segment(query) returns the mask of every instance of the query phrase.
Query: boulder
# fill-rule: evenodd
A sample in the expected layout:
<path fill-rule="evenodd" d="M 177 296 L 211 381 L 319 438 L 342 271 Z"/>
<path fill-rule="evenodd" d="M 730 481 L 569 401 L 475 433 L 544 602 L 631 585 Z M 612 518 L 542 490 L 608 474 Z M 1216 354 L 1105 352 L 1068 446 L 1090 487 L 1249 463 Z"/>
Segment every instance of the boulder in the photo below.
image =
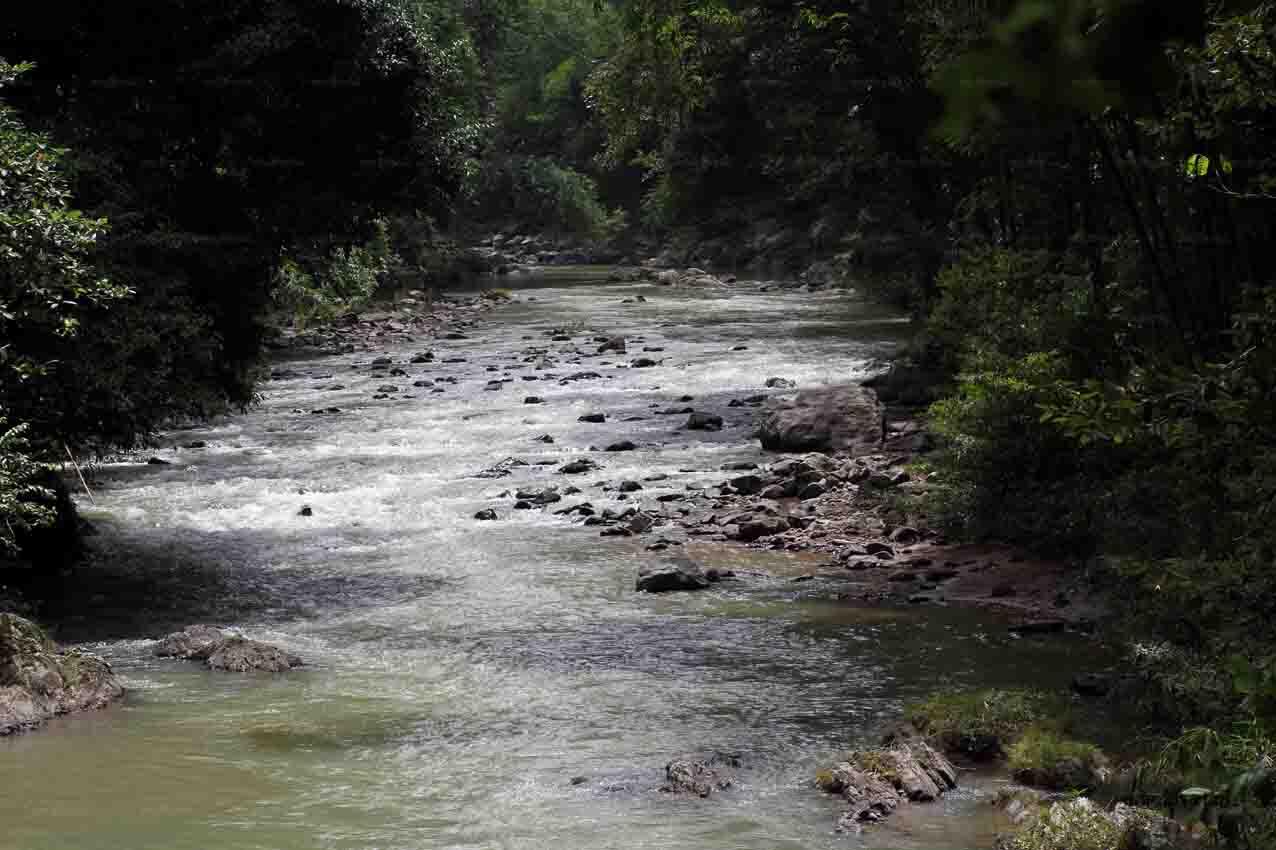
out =
<path fill-rule="evenodd" d="M 666 765 L 666 782 L 660 787 L 661 792 L 671 793 L 692 794 L 702 798 L 707 798 L 715 791 L 726 790 L 734 785 L 734 771 L 740 768 L 740 760 L 738 754 L 714 753 L 706 758 L 683 757 L 672 760 Z"/>
<path fill-rule="evenodd" d="M 477 512 L 473 517 L 477 520 L 484 521 L 491 521 L 499 519 L 497 513 L 492 509 L 484 509 Z"/>
<path fill-rule="evenodd" d="M 703 589 L 709 587 L 711 582 L 698 565 L 688 559 L 679 558 L 665 563 L 641 567 L 636 580 L 636 590 L 641 592 L 656 593 Z"/>
<path fill-rule="evenodd" d="M 635 450 L 637 447 L 635 443 L 629 440 L 623 440 L 607 445 L 605 451 L 609 452 L 625 452 Z"/>
<path fill-rule="evenodd" d="M 624 337 L 617 336 L 608 339 L 598 347 L 597 352 L 601 354 L 609 352 L 613 352 L 622 354 L 626 353 L 626 345 Z"/>
<path fill-rule="evenodd" d="M 759 437 L 763 448 L 772 451 L 801 452 L 864 451 L 878 446 L 881 438 L 882 409 L 872 391 L 858 386 L 813 390 L 801 393 L 793 401 L 781 404 L 766 415 L 759 430 Z"/>
<path fill-rule="evenodd" d="M 751 542 L 766 537 L 782 533 L 790 529 L 790 523 L 785 519 L 780 517 L 762 516 L 750 516 L 737 521 L 735 532 L 727 535 L 743 542 Z"/>
<path fill-rule="evenodd" d="M 12 614 L 0 614 L 0 737 L 37 727 L 52 717 L 72 712 L 102 708 L 123 695 L 124 689 L 105 660 L 93 654 L 74 649 L 60 651 L 31 620 Z"/>
<path fill-rule="evenodd" d="M 685 425 L 688 430 L 704 430 L 715 431 L 719 430 L 723 427 L 724 421 L 722 417 L 717 415 L 700 412 L 692 412 L 689 417 Z"/>
<path fill-rule="evenodd" d="M 879 821 L 907 802 L 932 802 L 957 786 L 957 770 L 945 757 L 919 738 L 896 739 L 887 746 L 854 751 L 843 761 L 830 770 L 821 773 L 817 781 L 826 792 L 840 794 L 851 806 L 839 823 L 839 829 L 858 828 L 862 823 Z"/>
<path fill-rule="evenodd" d="M 208 656 L 207 663 L 210 669 L 233 672 L 261 671 L 266 672 L 285 672 L 304 663 L 301 659 L 273 645 L 238 637 L 230 637 Z"/>
<path fill-rule="evenodd" d="M 560 467 L 558 471 L 563 474 L 581 474 L 598 468 L 598 465 L 593 461 L 587 458 L 580 458 L 569 462 Z"/>
<path fill-rule="evenodd" d="M 160 657 L 173 657 L 188 660 L 205 660 L 223 643 L 230 637 L 230 633 L 209 625 L 191 625 L 181 631 L 172 633 L 158 641 L 152 650 L 153 655 Z"/>

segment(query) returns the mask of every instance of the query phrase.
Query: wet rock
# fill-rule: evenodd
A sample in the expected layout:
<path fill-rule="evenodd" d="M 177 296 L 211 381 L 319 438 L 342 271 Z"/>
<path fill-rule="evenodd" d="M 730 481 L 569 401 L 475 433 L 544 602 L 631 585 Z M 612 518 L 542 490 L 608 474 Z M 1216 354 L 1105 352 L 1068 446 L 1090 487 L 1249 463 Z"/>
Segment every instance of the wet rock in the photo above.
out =
<path fill-rule="evenodd" d="M 735 532 L 727 534 L 731 538 L 745 542 L 751 542 L 763 538 L 783 533 L 791 527 L 785 518 L 765 516 L 758 517 L 750 516 L 735 523 Z"/>
<path fill-rule="evenodd" d="M 371 365 L 375 367 L 378 366 L 388 366 L 393 364 L 393 359 L 387 356 L 380 356 L 371 360 Z"/>
<path fill-rule="evenodd" d="M 551 435 L 547 434 L 542 434 L 535 438 L 534 437 L 534 441 L 547 444 L 553 444 L 555 441 Z"/>
<path fill-rule="evenodd" d="M 598 468 L 598 464 L 587 458 L 581 458 L 567 463 L 560 467 L 558 472 L 564 474 L 579 474 L 591 471 Z"/>
<path fill-rule="evenodd" d="M 413 356 L 410 360 L 410 363 L 415 364 L 422 364 L 431 362 L 434 360 L 434 356 L 432 352 L 424 352 Z"/>
<path fill-rule="evenodd" d="M 880 542 L 871 542 L 864 547 L 865 554 L 874 555 L 883 554 L 892 557 L 894 556 L 894 551 L 891 546 Z"/>
<path fill-rule="evenodd" d="M 173 633 L 159 640 L 152 650 L 152 654 L 158 657 L 173 657 L 188 660 L 204 660 L 224 642 L 230 637 L 229 633 L 212 626 L 199 624 L 188 626 L 181 631 Z"/>
<path fill-rule="evenodd" d="M 598 347 L 597 352 L 601 354 L 609 352 L 613 352 L 622 354 L 626 352 L 626 344 L 624 338 L 618 336 L 610 338 L 605 341 Z"/>
<path fill-rule="evenodd" d="M 516 510 L 531 510 L 534 506 L 532 502 L 528 500 L 517 500 L 512 507 Z"/>
<path fill-rule="evenodd" d="M 578 417 L 578 422 L 593 423 L 603 423 L 606 419 L 606 415 L 602 413 L 589 413 Z"/>
<path fill-rule="evenodd" d="M 524 404 L 533 405 L 538 405 L 544 403 L 544 399 L 540 397 L 536 396 L 527 396 L 523 401 Z"/>
<path fill-rule="evenodd" d="M 207 661 L 209 669 L 232 672 L 247 672 L 251 671 L 274 672 L 285 672 L 302 664 L 301 659 L 273 645 L 238 637 L 230 637 L 208 656 Z"/>
<path fill-rule="evenodd" d="M 703 430 L 714 431 L 721 430 L 724 423 L 722 416 L 700 412 L 692 412 L 685 424 L 685 428 L 689 430 Z"/>
<path fill-rule="evenodd" d="M 711 796 L 714 791 L 726 790 L 734 785 L 734 772 L 740 768 L 740 760 L 737 754 L 715 753 L 706 758 L 685 757 L 672 760 L 666 766 L 666 779 L 660 790 L 667 793 L 691 794 L 703 798 Z"/>
<path fill-rule="evenodd" d="M 821 481 L 815 481 L 807 484 L 801 488 L 798 494 L 799 498 L 804 500 L 816 498 L 824 495 L 827 491 L 827 486 Z"/>
<path fill-rule="evenodd" d="M 729 483 L 736 492 L 742 495 L 752 495 L 760 493 L 763 488 L 763 481 L 758 475 L 743 475 L 730 479 Z"/>
<path fill-rule="evenodd" d="M 198 440 L 186 443 L 182 445 L 182 448 L 187 449 L 202 449 L 207 447 L 207 441 Z"/>
<path fill-rule="evenodd" d="M 929 570 L 925 573 L 925 577 L 928 581 L 935 582 L 940 582 L 952 579 L 959 574 L 956 569 L 943 567 Z"/>
<path fill-rule="evenodd" d="M 633 368 L 650 368 L 658 365 L 658 361 L 650 358 L 641 357 L 634 360 L 629 364 Z"/>
<path fill-rule="evenodd" d="M 511 475 L 513 470 L 520 467 L 528 466 L 527 462 L 517 458 L 509 457 L 492 466 L 480 472 L 471 477 L 491 479 L 505 477 Z"/>
<path fill-rule="evenodd" d="M 758 467 L 757 463 L 745 461 L 743 462 L 736 462 L 725 464 L 721 467 L 724 471 L 743 471 L 756 470 Z"/>
<path fill-rule="evenodd" d="M 640 567 L 636 582 L 636 590 L 642 592 L 657 593 L 705 589 L 710 586 L 711 582 L 698 565 L 686 558 L 677 558 L 665 563 Z"/>
<path fill-rule="evenodd" d="M 818 783 L 825 791 L 841 795 L 851 805 L 839 824 L 839 829 L 858 829 L 862 824 L 880 821 L 906 803 L 935 801 L 957 785 L 957 771 L 946 758 L 920 739 L 896 741 L 885 747 L 866 749 L 850 753 L 846 760 L 819 775 Z"/>
<path fill-rule="evenodd" d="M 766 380 L 764 385 L 768 388 L 776 388 L 789 389 L 796 388 L 797 384 L 792 380 L 780 377 L 771 377 Z"/>
<path fill-rule="evenodd" d="M 474 514 L 474 519 L 482 521 L 490 521 L 497 520 L 498 516 L 495 510 L 491 509 L 482 509 Z"/>
<path fill-rule="evenodd" d="M 623 452 L 632 451 L 637 448 L 636 444 L 628 440 L 623 440 L 608 445 L 605 449 L 606 452 Z"/>
<path fill-rule="evenodd" d="M 906 526 L 902 526 L 893 530 L 889 536 L 889 538 L 892 542 L 907 546 L 915 543 L 920 540 L 920 534 L 917 529 Z"/>
<path fill-rule="evenodd" d="M 162 458 L 156 456 L 152 456 L 147 460 L 147 464 L 152 465 L 171 465 L 171 462 Z"/>
<path fill-rule="evenodd" d="M 313 508 L 309 505 L 303 505 L 298 512 L 297 516 L 308 517 L 313 516 Z"/>
<path fill-rule="evenodd" d="M 413 386 L 419 388 L 434 387 L 434 381 L 430 379 L 421 379 L 413 382 Z"/>
<path fill-rule="evenodd" d="M 104 707 L 124 694 L 124 689 L 107 663 L 98 656 L 78 650 L 60 651 L 33 622 L 14 614 L 0 614 L 0 737 L 35 728 L 54 716 Z"/>
<path fill-rule="evenodd" d="M 759 494 L 761 498 L 771 500 L 778 500 L 786 498 L 790 495 L 788 491 L 783 485 L 773 484 L 762 489 Z"/>
<path fill-rule="evenodd" d="M 881 433 L 881 408 L 872 390 L 856 386 L 813 390 L 799 394 L 796 399 L 771 410 L 764 419 L 759 430 L 759 437 L 763 448 L 772 451 L 798 452 L 863 451 L 878 445 Z"/>
<path fill-rule="evenodd" d="M 658 409 L 654 412 L 658 415 L 679 415 L 692 414 L 694 413 L 694 409 L 690 407 L 671 408 Z"/>

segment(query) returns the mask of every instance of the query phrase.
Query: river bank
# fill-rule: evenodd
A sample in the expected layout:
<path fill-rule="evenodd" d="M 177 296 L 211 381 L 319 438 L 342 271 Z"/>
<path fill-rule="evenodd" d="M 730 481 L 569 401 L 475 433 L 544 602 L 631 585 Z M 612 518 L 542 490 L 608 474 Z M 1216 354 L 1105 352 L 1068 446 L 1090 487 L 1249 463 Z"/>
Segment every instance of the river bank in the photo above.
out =
<path fill-rule="evenodd" d="M 93 553 L 47 614 L 59 638 L 102 653 L 131 692 L 120 708 L 56 721 L 44 732 L 6 745 L 3 780 L 36 776 L 21 802 L 32 810 L 3 812 L 17 847 L 61 847 L 80 826 L 104 847 L 147 847 L 161 817 L 108 799 L 111 786 L 159 795 L 194 847 L 231 847 L 247 837 L 277 847 L 484 847 L 508 844 L 629 847 L 636 834 L 652 847 L 888 847 L 925 849 L 989 846 L 1006 819 L 985 806 L 1005 778 L 972 776 L 944 803 L 903 811 L 865 837 L 834 835 L 840 804 L 813 788 L 814 772 L 850 744 L 875 738 L 908 705 L 944 685 L 1062 687 L 1105 652 L 1091 637 L 1068 633 L 1026 640 L 1006 630 L 1016 619 L 948 604 L 861 605 L 838 598 L 859 576 L 837 564 L 836 542 L 813 520 L 801 552 L 696 533 L 679 507 L 712 510 L 718 483 L 774 461 L 752 436 L 759 407 L 730 404 L 758 394 L 779 402 L 795 390 L 765 382 L 783 376 L 805 391 L 871 374 L 900 338 L 901 320 L 842 293 L 763 292 L 748 280 L 725 289 L 612 281 L 601 268 L 524 279 L 496 314 L 429 338 L 374 322 L 352 352 L 287 355 L 254 412 L 168 435 L 153 451 L 96 470 Z M 277 678 L 228 676 L 151 656 L 154 638 L 190 623 L 225 624 L 305 658 L 307 666 Z M 700 748 L 741 755 L 732 788 L 701 802 L 657 792 L 670 759 Z M 738 575 L 697 594 L 636 594 L 637 572 L 679 556 Z M 628 537 L 553 514 L 579 498 L 603 512 L 638 507 L 664 524 Z M 564 496 L 554 507 L 514 509 L 518 492 L 556 485 Z M 35 767 L 55 754 L 77 774 L 57 789 Z M 686 429 L 691 414 L 658 411 L 687 406 L 724 420 L 718 430 Z M 80 798 L 78 824 L 59 823 L 52 813 L 67 794 Z M 203 789 L 199 795 L 173 794 L 169 762 Z M 627 352 L 597 354 L 603 337 L 624 337 Z M 586 459 L 602 468 L 575 475 L 557 470 Z M 684 546 L 647 547 L 685 534 Z M 113 765 L 111 783 L 93 765 Z"/>

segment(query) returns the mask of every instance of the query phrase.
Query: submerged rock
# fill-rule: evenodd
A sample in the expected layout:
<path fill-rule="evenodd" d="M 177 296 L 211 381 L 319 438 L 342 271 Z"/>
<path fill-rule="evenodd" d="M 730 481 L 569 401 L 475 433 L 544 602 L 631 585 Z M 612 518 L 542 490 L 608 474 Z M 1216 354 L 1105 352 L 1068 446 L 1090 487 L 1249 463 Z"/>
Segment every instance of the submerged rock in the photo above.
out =
<path fill-rule="evenodd" d="M 33 622 L 13 614 L 0 614 L 0 737 L 34 728 L 55 716 L 72 712 L 102 708 L 123 695 L 124 689 L 105 660 L 95 655 L 74 649 L 61 652 Z"/>

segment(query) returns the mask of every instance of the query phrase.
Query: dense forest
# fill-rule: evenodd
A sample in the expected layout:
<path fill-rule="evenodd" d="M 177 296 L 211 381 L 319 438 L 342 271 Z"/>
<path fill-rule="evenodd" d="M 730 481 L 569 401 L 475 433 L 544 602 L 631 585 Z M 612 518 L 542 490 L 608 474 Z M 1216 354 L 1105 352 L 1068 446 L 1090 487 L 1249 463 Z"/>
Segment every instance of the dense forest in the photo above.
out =
<path fill-rule="evenodd" d="M 402 284 L 445 287 L 469 238 L 501 229 L 661 255 L 670 265 L 765 266 L 857 288 L 912 315 L 913 341 L 878 388 L 885 401 L 923 408 L 937 448 L 924 461 L 940 485 L 922 508 L 956 538 L 1005 540 L 1067 560 L 1129 602 L 1123 629 L 1149 647 L 1138 662 L 1147 721 L 1164 735 L 1209 731 L 1192 767 L 1212 785 L 1239 779 L 1209 804 L 1271 825 L 1276 779 L 1276 389 L 1276 164 L 1276 3 L 1235 0 L 1163 4 L 1144 0 L 688 0 L 243 0 L 99 3 L 53 0 L 0 20 L 0 561 L 39 558 L 42 530 L 62 521 L 55 471 L 63 460 L 135 447 L 164 425 L 251 406 L 272 327 L 300 319 L 319 322 Z"/>

